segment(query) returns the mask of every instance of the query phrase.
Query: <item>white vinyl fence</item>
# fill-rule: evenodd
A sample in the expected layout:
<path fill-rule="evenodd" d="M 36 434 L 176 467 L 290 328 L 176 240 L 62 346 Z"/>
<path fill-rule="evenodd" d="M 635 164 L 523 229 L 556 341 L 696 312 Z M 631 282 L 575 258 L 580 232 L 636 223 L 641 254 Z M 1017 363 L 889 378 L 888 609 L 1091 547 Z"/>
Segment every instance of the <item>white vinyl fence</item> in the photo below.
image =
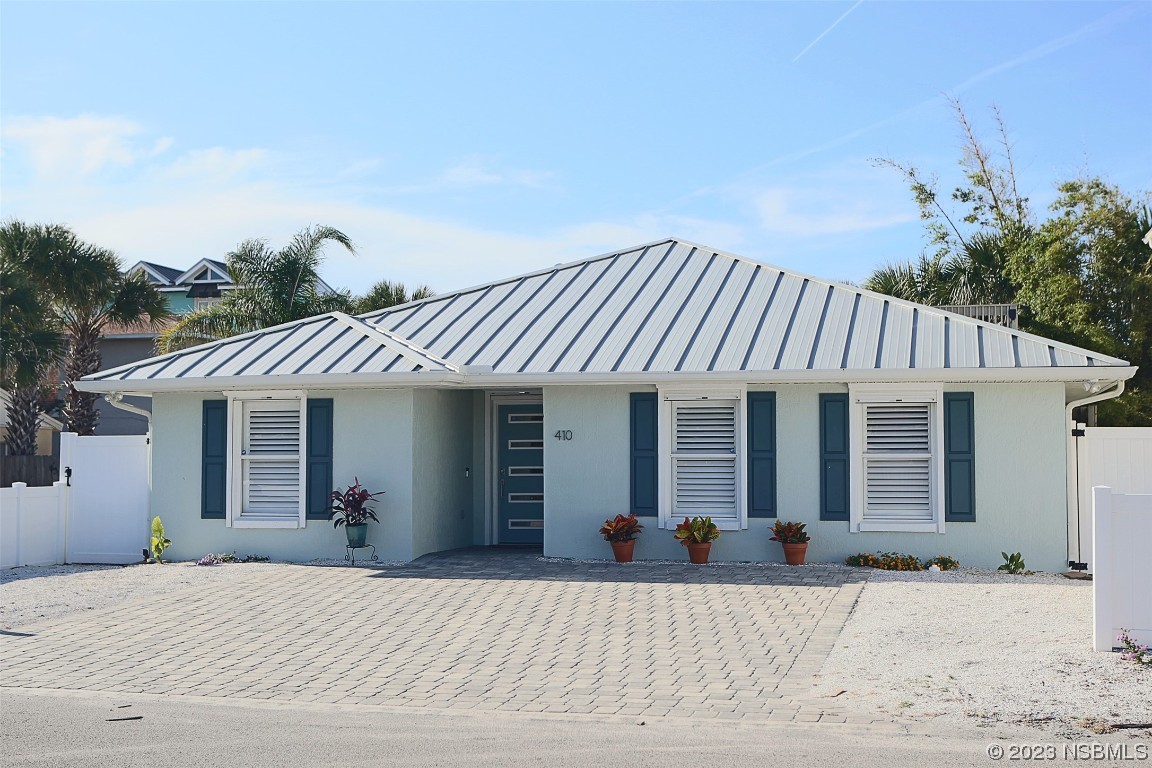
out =
<path fill-rule="evenodd" d="M 1128 494 L 1152 494 L 1152 428 L 1134 428 L 1090 427 L 1081 427 L 1084 435 L 1073 438 L 1073 452 L 1070 458 L 1069 474 L 1070 478 L 1069 560 L 1087 563 L 1089 571 L 1093 571 L 1093 506 L 1092 489 L 1096 486 L 1107 486 L 1117 493 Z"/>
<path fill-rule="evenodd" d="M 1149 558 L 1149 551 L 1152 547 L 1152 494 L 1119 494 L 1104 485 L 1092 488 L 1093 508 L 1093 544 L 1094 646 L 1097 651 L 1109 651 L 1118 645 L 1116 639 L 1121 629 L 1127 629 L 1131 637 L 1141 644 L 1152 645 L 1152 563 Z"/>
<path fill-rule="evenodd" d="M 62 482 L 43 487 L 31 487 L 19 482 L 0 490 L 0 567 L 5 568 L 21 565 L 51 565 L 65 562 L 67 517 L 70 489 Z"/>
<path fill-rule="evenodd" d="M 148 436 L 100 436 L 80 437 L 72 433 L 61 433 L 61 480 L 50 487 L 27 487 L 21 482 L 0 490 L 0 567 L 73 563 L 127 564 L 140 561 L 149 541 L 150 474 L 150 445 Z"/>

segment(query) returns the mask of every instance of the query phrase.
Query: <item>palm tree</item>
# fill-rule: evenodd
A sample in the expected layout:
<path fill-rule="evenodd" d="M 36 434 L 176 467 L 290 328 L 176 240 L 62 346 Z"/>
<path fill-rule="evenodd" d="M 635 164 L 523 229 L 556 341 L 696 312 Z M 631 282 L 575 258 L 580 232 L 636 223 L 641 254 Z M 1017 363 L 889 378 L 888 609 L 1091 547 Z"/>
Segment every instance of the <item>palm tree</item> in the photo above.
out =
<path fill-rule="evenodd" d="M 409 294 L 403 283 L 383 280 L 378 282 L 363 296 L 356 298 L 354 308 L 355 314 L 362 314 L 431 297 L 435 294 L 432 289 L 426 285 L 418 286 Z"/>
<path fill-rule="evenodd" d="M 50 365 L 59 359 L 64 347 L 64 339 L 53 319 L 48 306 L 30 278 L 9 255 L 12 244 L 8 238 L 8 227 L 0 228 L 0 379 L 0 385 L 8 389 L 6 442 L 9 455 L 35 455 L 37 447 L 37 434 L 40 418 L 40 386 Z"/>
<path fill-rule="evenodd" d="M 227 267 L 236 287 L 226 293 L 221 301 L 186 316 L 157 339 L 157 350 L 166 353 L 204 342 L 220 339 L 333 311 L 352 312 L 355 304 L 348 292 L 334 292 L 327 288 L 320 279 L 318 271 L 324 255 L 323 248 L 328 241 L 336 242 L 355 255 L 355 248 L 347 235 L 331 226 L 308 227 L 295 235 L 286 247 L 274 252 L 264 240 L 246 240 L 227 256 Z"/>
<path fill-rule="evenodd" d="M 81 435 L 93 435 L 99 415 L 95 407 L 96 395 L 76 390 L 72 382 L 99 370 L 101 363 L 100 342 L 105 328 L 112 323 L 141 323 L 155 327 L 170 316 L 165 298 L 140 274 L 129 277 L 121 274 L 119 260 L 114 252 L 82 242 L 68 228 L 58 225 L 27 225 L 15 220 L 4 225 L 0 240 L 5 246 L 6 254 L 28 277 L 49 307 L 53 323 L 66 335 L 65 375 L 68 388 L 65 401 L 65 416 L 70 430 Z"/>
<path fill-rule="evenodd" d="M 893 263 L 876 270 L 864 281 L 864 288 L 907 300 L 930 305 L 962 305 L 1008 303 L 1014 301 L 1016 289 L 1006 274 L 1008 248 L 1002 238 L 991 232 L 980 232 L 968 238 L 955 254 L 938 253 L 934 256 L 921 255 L 916 262 Z"/>

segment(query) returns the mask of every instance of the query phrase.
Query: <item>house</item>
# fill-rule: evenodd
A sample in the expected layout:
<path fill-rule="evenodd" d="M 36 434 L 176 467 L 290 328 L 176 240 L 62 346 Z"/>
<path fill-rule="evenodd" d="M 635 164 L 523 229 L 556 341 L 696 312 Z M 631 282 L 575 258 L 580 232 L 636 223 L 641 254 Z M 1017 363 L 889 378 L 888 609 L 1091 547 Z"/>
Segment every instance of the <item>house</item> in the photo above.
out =
<path fill-rule="evenodd" d="M 53 456 L 53 437 L 63 430 L 64 425 L 58 420 L 42 412 L 39 416 L 39 425 L 37 431 L 37 439 L 36 456 Z M 6 450 L 6 445 L 8 425 L 8 408 L 10 399 L 7 391 L 0 389 L 0 448 Z"/>
<path fill-rule="evenodd" d="M 424 553 L 473 544 L 542 544 L 546 555 L 599 559 L 610 554 L 596 530 L 606 517 L 631 511 L 644 518 L 637 558 L 683 558 L 669 529 L 686 516 L 709 514 L 725 532 L 713 548 L 714 560 L 778 560 L 782 554 L 768 532 L 775 518 L 807 522 L 812 537 L 809 560 L 836 561 L 851 553 L 891 549 L 923 556 L 950 554 L 967 565 L 994 566 L 1003 550 L 1022 552 L 1031 568 L 1063 569 L 1071 549 L 1066 491 L 1070 409 L 1074 404 L 1115 396 L 1136 370 L 1124 361 L 963 316 L 797 273 L 671 238 L 359 316 L 331 313 L 100 372 L 79 384 L 88 391 L 152 397 L 153 512 L 163 518 L 177 558 L 234 550 L 297 560 L 343 555 L 344 537 L 326 521 L 327 494 L 358 479 L 370 489 L 387 491 L 369 535 L 383 559 L 411 559 Z"/>

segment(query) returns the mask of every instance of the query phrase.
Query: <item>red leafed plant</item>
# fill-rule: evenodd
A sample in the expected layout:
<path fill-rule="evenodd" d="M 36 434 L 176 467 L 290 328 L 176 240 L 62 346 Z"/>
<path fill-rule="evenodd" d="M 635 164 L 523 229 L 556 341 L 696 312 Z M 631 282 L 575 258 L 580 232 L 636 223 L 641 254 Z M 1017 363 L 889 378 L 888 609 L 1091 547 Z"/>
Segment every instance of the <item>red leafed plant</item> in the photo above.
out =
<path fill-rule="evenodd" d="M 635 539 L 643 527 L 634 514 L 625 515 L 619 514 L 615 518 L 607 520 L 598 532 L 609 542 L 627 542 Z"/>
<path fill-rule="evenodd" d="M 787 522 L 778 520 L 774 525 L 771 540 L 786 543 L 805 543 L 809 541 L 811 537 L 805 532 L 805 523 Z"/>
<path fill-rule="evenodd" d="M 331 497 L 330 517 L 333 521 L 334 527 L 339 527 L 343 525 L 359 525 L 364 524 L 370 519 L 379 523 L 374 511 L 367 505 L 377 497 L 385 492 L 383 491 L 373 493 L 367 491 L 355 477 L 355 483 L 342 492 L 338 490 L 332 492 Z"/>

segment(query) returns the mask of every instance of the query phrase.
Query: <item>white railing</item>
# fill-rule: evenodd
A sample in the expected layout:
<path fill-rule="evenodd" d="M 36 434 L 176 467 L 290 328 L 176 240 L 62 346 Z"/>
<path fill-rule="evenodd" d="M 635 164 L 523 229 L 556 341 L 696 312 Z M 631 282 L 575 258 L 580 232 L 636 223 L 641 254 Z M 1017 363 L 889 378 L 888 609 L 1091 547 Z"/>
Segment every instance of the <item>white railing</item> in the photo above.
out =
<path fill-rule="evenodd" d="M 1094 648 L 1099 651 L 1110 651 L 1118 645 L 1117 636 L 1123 627 L 1139 644 L 1152 645 L 1152 522 L 1152 494 L 1115 494 L 1109 486 L 1097 486 L 1092 489 L 1093 509 L 1093 562 Z"/>
<path fill-rule="evenodd" d="M 44 565 L 63 564 L 66 560 L 67 526 L 69 514 L 70 488 L 63 482 L 56 482 L 50 487 L 29 487 L 24 483 L 14 483 L 11 488 L 0 488 L 0 569 L 28 565 Z"/>

